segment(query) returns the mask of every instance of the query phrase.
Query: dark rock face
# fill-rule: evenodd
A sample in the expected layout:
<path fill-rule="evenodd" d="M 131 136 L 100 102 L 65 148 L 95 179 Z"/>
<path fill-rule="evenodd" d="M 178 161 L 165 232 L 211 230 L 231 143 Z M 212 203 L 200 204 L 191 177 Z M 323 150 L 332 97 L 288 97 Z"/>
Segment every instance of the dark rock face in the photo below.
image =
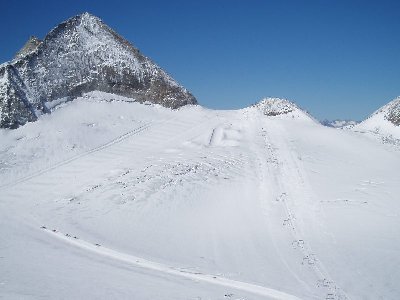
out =
<path fill-rule="evenodd" d="M 191 93 L 181 86 L 149 59 L 141 54 L 138 50 L 106 25 L 100 19 L 86 13 L 67 20 L 56 27 L 46 36 L 42 42 L 36 39 L 30 39 L 12 62 L 0 65 L 0 127 L 16 127 L 27 122 L 36 120 L 41 113 L 47 112 L 46 103 L 63 98 L 67 101 L 88 92 L 96 90 L 120 95 L 132 98 L 139 102 L 147 101 L 160 104 L 166 107 L 175 108 L 189 104 L 197 104 L 196 100 Z"/>
<path fill-rule="evenodd" d="M 6 65 L 4 68 L 0 69 L 0 79 L 2 76 L 3 81 L 0 81 L 0 110 L 1 116 L 0 123 L 0 127 L 16 128 L 20 125 L 30 121 L 34 121 L 37 119 L 37 115 L 32 105 L 29 101 L 29 97 L 26 92 L 27 90 L 24 83 L 19 76 L 18 73 L 13 65 Z"/>

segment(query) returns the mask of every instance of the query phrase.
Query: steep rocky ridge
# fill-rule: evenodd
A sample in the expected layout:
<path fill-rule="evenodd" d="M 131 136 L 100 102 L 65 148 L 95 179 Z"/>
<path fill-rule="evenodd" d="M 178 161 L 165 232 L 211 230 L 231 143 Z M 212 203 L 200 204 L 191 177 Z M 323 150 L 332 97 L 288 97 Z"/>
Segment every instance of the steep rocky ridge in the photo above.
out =
<path fill-rule="evenodd" d="M 177 108 L 184 105 L 198 103 L 193 95 L 180 85 L 159 67 L 126 40 L 119 35 L 98 18 L 87 13 L 73 17 L 58 25 L 46 36 L 42 42 L 36 39 L 31 39 L 16 56 L 13 61 L 0 65 L 0 127 L 17 127 L 29 121 L 34 121 L 42 113 L 50 111 L 47 104 L 55 100 L 69 101 L 87 92 L 96 90 L 126 96 L 140 102 L 148 101 L 172 108 Z"/>

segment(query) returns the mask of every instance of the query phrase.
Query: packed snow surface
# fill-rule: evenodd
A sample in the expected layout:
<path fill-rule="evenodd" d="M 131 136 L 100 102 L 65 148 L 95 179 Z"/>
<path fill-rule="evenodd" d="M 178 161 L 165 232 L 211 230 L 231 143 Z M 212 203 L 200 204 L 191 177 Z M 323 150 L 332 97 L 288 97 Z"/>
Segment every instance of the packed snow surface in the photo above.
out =
<path fill-rule="evenodd" d="M 215 111 L 196 106 L 185 106 L 178 110 L 171 110 L 160 106 L 129 103 L 129 98 L 94 92 L 70 102 L 59 104 L 52 113 L 15 130 L 1 129 L 0 135 L 0 296 L 8 299 L 332 299 L 400 299 L 400 263 L 400 154 L 398 148 L 357 132 L 324 127 L 299 110 L 285 114 L 267 115 L 257 106 L 235 111 Z"/>

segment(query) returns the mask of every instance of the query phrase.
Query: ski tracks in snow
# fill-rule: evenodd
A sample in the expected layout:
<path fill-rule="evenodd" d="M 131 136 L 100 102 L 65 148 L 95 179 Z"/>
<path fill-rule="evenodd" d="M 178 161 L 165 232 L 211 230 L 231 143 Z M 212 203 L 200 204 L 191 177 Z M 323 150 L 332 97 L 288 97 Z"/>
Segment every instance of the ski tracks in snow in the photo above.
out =
<path fill-rule="evenodd" d="M 163 130 L 163 127 L 167 127 L 162 125 L 166 123 L 174 123 L 176 116 L 159 121 L 153 122 L 147 122 L 140 126 L 121 135 L 120 135 L 108 142 L 99 146 L 64 160 L 20 178 L 14 181 L 1 185 L 0 186 L 0 191 L 13 187 L 21 183 L 23 183 L 37 177 L 48 173 L 54 170 L 95 153 L 100 152 L 125 141 L 132 137 L 136 136 L 145 131 L 153 127 L 157 127 L 157 130 Z M 210 126 L 210 124 L 218 120 L 215 116 L 210 119 L 207 119 L 197 124 L 193 124 L 193 120 L 186 122 L 189 128 L 185 128 L 178 133 L 161 142 L 166 146 L 171 144 L 175 141 L 196 130 L 198 130 L 206 126 Z"/>
<path fill-rule="evenodd" d="M 77 155 L 67 159 L 59 162 L 47 168 L 42 169 L 38 171 L 23 177 L 17 180 L 0 186 L 0 190 L 3 190 L 24 182 L 49 172 L 60 167 L 68 164 L 79 159 L 87 156 L 94 153 L 101 151 L 121 142 L 146 130 L 153 125 L 149 122 L 142 125 L 136 128 L 121 135 L 106 143 Z"/>
<path fill-rule="evenodd" d="M 107 258 L 128 264 L 134 267 L 137 267 L 174 276 L 182 277 L 191 280 L 204 282 L 250 293 L 256 295 L 267 297 L 271 299 L 300 300 L 298 297 L 273 289 L 249 283 L 233 280 L 219 276 L 197 272 L 190 272 L 186 270 L 151 261 L 138 257 L 129 254 L 123 253 L 117 251 L 103 246 L 98 243 L 90 243 L 70 234 L 64 234 L 55 229 L 51 230 L 42 225 L 41 229 L 56 239 L 57 238 L 73 246 Z"/>
<path fill-rule="evenodd" d="M 296 213 L 292 197 L 287 191 L 297 189 L 299 189 L 303 198 L 310 198 L 311 192 L 306 180 L 287 142 L 281 139 L 285 135 L 281 133 L 281 128 L 272 122 L 265 124 L 267 128 L 262 130 L 268 162 L 274 166 L 268 170 L 274 175 L 274 182 L 277 187 L 276 201 L 281 203 L 287 218 L 281 221 L 283 226 L 289 229 L 293 237 L 293 242 L 287 245 L 301 252 L 302 257 L 301 265 L 312 269 L 315 273 L 317 277 L 316 288 L 325 290 L 325 300 L 344 300 L 349 298 L 343 290 L 332 280 L 322 262 L 320 261 L 308 242 L 303 236 L 299 223 L 296 219 Z M 311 203 L 303 203 L 306 205 L 314 205 Z M 287 266 L 291 272 L 290 267 Z"/>

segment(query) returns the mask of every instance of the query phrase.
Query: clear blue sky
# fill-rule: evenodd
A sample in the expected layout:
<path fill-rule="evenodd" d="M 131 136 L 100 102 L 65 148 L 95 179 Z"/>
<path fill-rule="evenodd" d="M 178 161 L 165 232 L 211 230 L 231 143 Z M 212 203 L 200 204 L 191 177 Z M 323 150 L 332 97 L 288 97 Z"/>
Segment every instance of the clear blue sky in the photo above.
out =
<path fill-rule="evenodd" d="M 0 0 L 1 13 L 0 22 L 0 62 L 8 61 L 32 34 L 42 39 L 47 32 L 59 23 L 74 15 L 87 11 L 99 17 L 157 63 L 194 94 L 202 105 L 212 108 L 242 108 L 267 95 L 291 99 L 319 119 L 336 118 L 363 119 L 376 109 L 400 94 L 400 1 L 241 1 L 237 0 L 123 1 L 116 0 L 98 1 L 39 1 L 10 1 Z"/>

